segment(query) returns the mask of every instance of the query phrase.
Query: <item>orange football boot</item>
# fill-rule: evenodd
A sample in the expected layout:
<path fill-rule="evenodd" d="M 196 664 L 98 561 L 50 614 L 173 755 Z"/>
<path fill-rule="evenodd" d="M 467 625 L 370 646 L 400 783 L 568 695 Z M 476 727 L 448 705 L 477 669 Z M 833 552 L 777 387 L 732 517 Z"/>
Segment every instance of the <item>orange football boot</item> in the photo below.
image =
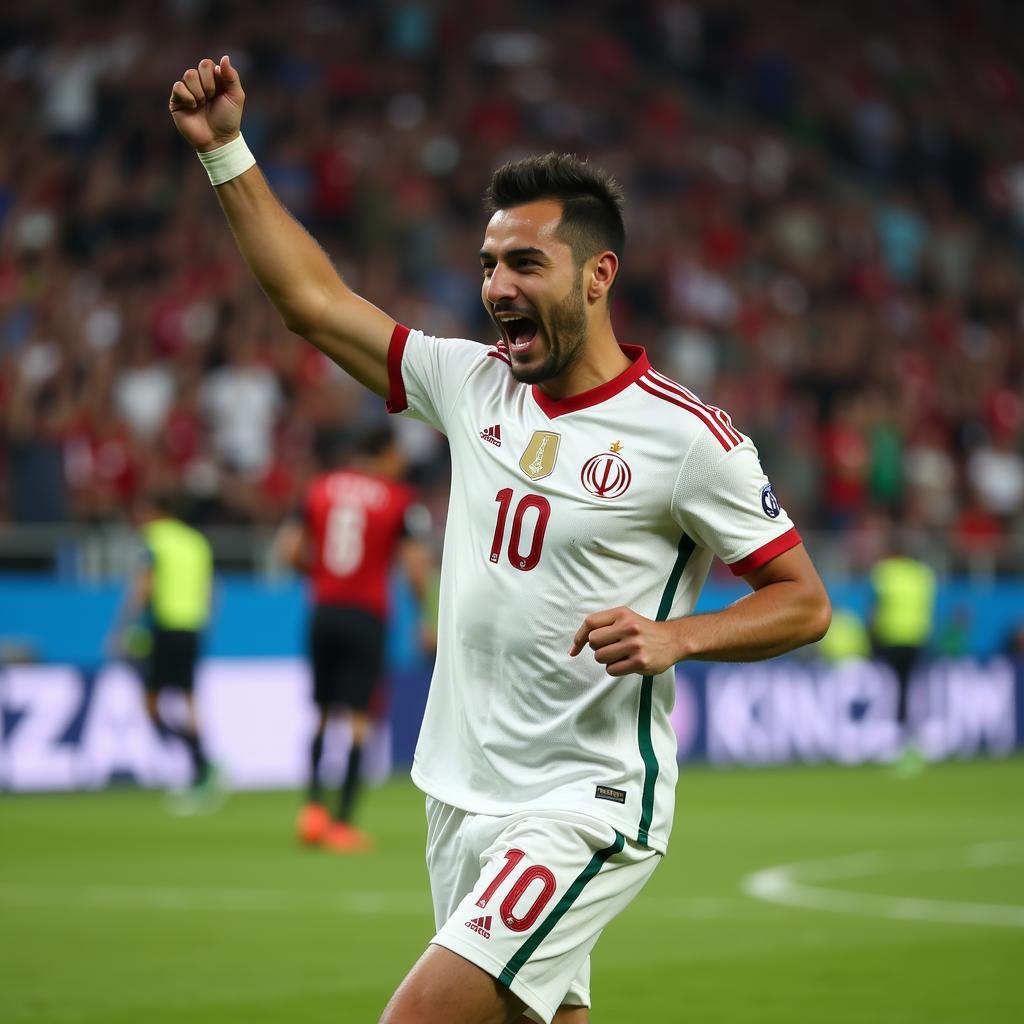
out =
<path fill-rule="evenodd" d="M 373 847 L 372 838 L 367 834 L 346 823 L 340 822 L 334 822 L 329 827 L 323 839 L 323 846 L 330 851 L 340 853 L 360 853 L 370 851 Z"/>
<path fill-rule="evenodd" d="M 298 838 L 303 843 L 309 845 L 315 845 L 322 842 L 331 826 L 331 820 L 328 811 L 322 804 L 310 802 L 303 807 L 298 816 L 296 824 Z"/>

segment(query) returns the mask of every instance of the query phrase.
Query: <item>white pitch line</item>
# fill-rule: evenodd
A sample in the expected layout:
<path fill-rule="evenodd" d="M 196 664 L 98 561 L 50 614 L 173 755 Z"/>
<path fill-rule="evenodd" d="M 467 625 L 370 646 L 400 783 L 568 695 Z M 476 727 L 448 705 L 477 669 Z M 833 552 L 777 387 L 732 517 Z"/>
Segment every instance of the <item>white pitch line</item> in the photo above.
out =
<path fill-rule="evenodd" d="M 953 868 L 973 869 L 1024 863 L 1024 842 L 990 842 L 962 847 L 907 851 L 869 852 L 819 860 L 773 866 L 748 875 L 741 882 L 742 890 L 752 898 L 782 905 L 899 920 L 926 921 L 957 924 L 1024 928 L 1024 906 L 1011 904 L 964 902 L 854 892 L 811 884 L 876 875 Z"/>
<path fill-rule="evenodd" d="M 334 913 L 370 914 L 382 912 L 415 916 L 429 914 L 430 906 L 425 892 L 385 892 L 319 893 L 302 890 L 113 885 L 53 885 L 29 883 L 0 883 L 0 906 L 30 908 L 139 910 L 144 909 L 179 911 L 214 910 L 221 911 L 262 912 L 319 910 Z"/>
<path fill-rule="evenodd" d="M 743 913 L 744 901 L 738 898 L 695 897 L 653 900 L 648 898 L 638 899 L 626 912 L 629 917 L 710 919 L 737 916 Z"/>
<path fill-rule="evenodd" d="M 425 889 L 417 892 L 390 892 L 374 891 L 339 893 L 318 893 L 305 890 L 122 885 L 104 884 L 50 884 L 0 883 L 0 907 L 14 908 L 71 910 L 75 909 L 193 911 L 244 912 L 267 913 L 271 912 L 318 911 L 333 913 L 366 914 L 387 913 L 414 916 L 430 915 L 430 903 Z M 631 915 L 652 918 L 713 918 L 734 915 L 742 908 L 742 901 L 734 898 L 695 897 L 657 901 L 642 899 L 630 910 Z"/>

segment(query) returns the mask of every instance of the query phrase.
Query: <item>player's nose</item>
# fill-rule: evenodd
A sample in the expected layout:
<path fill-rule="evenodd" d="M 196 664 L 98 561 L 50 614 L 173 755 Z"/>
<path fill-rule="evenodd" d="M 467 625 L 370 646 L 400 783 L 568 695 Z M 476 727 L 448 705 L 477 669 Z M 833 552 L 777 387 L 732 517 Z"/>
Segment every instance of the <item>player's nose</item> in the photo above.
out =
<path fill-rule="evenodd" d="M 515 298 L 518 293 L 511 273 L 499 263 L 493 269 L 484 286 L 484 295 L 487 301 L 493 305 L 500 301 Z"/>

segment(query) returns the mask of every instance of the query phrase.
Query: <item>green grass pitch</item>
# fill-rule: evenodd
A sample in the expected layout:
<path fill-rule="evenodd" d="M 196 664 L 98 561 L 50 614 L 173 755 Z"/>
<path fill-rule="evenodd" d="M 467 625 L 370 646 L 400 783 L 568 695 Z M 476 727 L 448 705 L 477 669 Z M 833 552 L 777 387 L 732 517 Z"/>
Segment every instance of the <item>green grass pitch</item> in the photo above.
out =
<path fill-rule="evenodd" d="M 607 930 L 594 955 L 594 1024 L 661 1022 L 792 1024 L 1016 1024 L 1024 1019 L 1024 760 L 937 765 L 914 779 L 897 780 L 880 768 L 792 768 L 757 771 L 683 770 L 673 848 L 638 901 Z M 291 837 L 297 794 L 235 794 L 215 816 L 189 819 L 167 817 L 160 794 L 138 792 L 0 797 L 0 1021 L 27 1022 L 370 1024 L 433 932 L 423 860 L 422 796 L 402 779 L 365 794 L 362 823 L 379 838 L 373 855 L 344 857 L 299 848 Z M 817 861 L 768 878 L 782 897 L 794 896 L 786 880 L 801 884 L 806 907 L 767 902 L 747 894 L 745 879 L 770 867 Z"/>

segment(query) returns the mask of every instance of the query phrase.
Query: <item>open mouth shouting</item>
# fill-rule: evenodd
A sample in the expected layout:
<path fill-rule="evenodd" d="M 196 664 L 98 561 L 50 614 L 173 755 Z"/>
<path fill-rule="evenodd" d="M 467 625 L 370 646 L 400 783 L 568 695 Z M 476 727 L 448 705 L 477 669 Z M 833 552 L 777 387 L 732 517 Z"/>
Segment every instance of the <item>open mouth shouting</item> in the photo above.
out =
<path fill-rule="evenodd" d="M 508 350 L 512 355 L 522 358 L 528 354 L 538 333 L 538 325 L 530 316 L 514 310 L 504 310 L 493 314 L 500 328 Z"/>

